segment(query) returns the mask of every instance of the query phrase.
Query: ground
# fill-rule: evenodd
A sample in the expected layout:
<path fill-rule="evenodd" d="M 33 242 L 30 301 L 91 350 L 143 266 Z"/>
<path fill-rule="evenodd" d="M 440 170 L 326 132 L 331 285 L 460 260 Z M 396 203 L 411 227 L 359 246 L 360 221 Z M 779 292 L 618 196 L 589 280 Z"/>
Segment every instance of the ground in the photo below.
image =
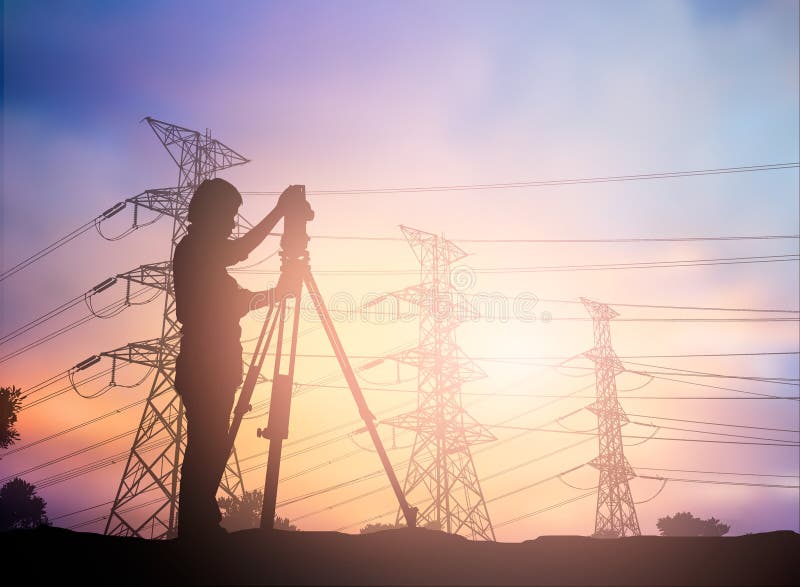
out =
<path fill-rule="evenodd" d="M 720 538 L 669 538 L 650 536 L 615 539 L 598 539 L 576 536 L 547 536 L 520 543 L 475 542 L 436 531 L 399 529 L 364 535 L 349 535 L 331 532 L 240 531 L 205 543 L 189 543 L 182 540 L 152 541 L 76 532 L 55 528 L 0 533 L 4 583 L 9 585 L 70 584 L 211 584 L 388 585 L 800 585 L 800 535 L 789 531 Z"/>

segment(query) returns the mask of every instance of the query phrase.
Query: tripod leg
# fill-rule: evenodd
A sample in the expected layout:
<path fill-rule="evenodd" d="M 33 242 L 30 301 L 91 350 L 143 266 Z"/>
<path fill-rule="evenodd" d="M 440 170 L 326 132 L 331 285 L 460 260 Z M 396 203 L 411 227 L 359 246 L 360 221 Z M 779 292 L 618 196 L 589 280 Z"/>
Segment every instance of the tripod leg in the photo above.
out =
<path fill-rule="evenodd" d="M 283 439 L 270 439 L 265 485 L 260 527 L 263 529 L 273 529 L 276 509 L 278 482 Z"/>
<path fill-rule="evenodd" d="M 288 430 L 298 334 L 300 313 L 300 290 L 303 284 L 299 282 L 295 294 L 295 302 L 291 327 L 291 338 L 287 374 L 281 374 L 281 364 L 285 317 L 285 301 L 281 308 L 274 369 L 269 422 L 265 435 L 269 440 L 270 444 L 268 456 L 261 521 L 260 528 L 273 530 L 276 508 L 278 483 L 283 440 L 288 438 Z"/>
<path fill-rule="evenodd" d="M 273 313 L 274 308 L 270 307 L 264 323 L 246 375 L 234 413 L 234 417 L 231 423 L 229 431 L 229 445 L 232 450 L 243 417 L 250 409 L 250 402 L 268 350 L 277 322 L 283 310 Z M 279 304 L 281 306 L 286 302 L 282 300 Z"/>
<path fill-rule="evenodd" d="M 375 418 L 367 406 L 364 396 L 340 341 L 324 302 L 310 269 L 307 269 L 304 275 L 304 281 L 317 311 L 346 380 L 358 407 L 361 416 L 372 439 L 374 445 L 394 491 L 409 528 L 414 528 L 416 525 L 417 509 L 409 505 L 407 501 L 378 434 L 375 424 Z"/>

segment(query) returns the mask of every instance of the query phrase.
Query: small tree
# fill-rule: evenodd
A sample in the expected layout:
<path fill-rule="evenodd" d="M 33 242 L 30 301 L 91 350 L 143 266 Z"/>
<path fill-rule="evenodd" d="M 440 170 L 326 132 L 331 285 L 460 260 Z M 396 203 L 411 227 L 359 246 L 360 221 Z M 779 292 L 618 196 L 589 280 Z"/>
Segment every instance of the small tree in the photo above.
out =
<path fill-rule="evenodd" d="M 407 527 L 404 524 L 370 523 L 360 529 L 360 534 L 368 534 L 394 529 Z"/>
<path fill-rule="evenodd" d="M 17 414 L 20 408 L 22 390 L 13 386 L 0 388 L 0 448 L 5 449 L 12 445 L 15 441 L 19 439 L 19 434 L 14 426 L 17 420 Z"/>
<path fill-rule="evenodd" d="M 276 516 L 273 528 L 275 529 L 289 531 L 298 531 L 299 529 L 297 526 L 291 523 L 288 517 L 283 518 L 279 516 Z"/>
<path fill-rule="evenodd" d="M 662 536 L 722 536 L 729 532 L 730 526 L 722 523 L 714 517 L 704 520 L 694 516 L 688 512 L 680 512 L 672 516 L 668 516 L 661 518 L 657 521 L 657 526 Z"/>
<path fill-rule="evenodd" d="M 242 498 L 234 497 L 219 498 L 218 502 L 222 515 L 221 526 L 230 532 L 254 528 L 260 525 L 261 514 L 263 506 L 263 490 L 258 489 L 251 491 L 245 491 Z M 274 524 L 275 529 L 295 531 L 299 529 L 295 525 L 291 524 L 289 519 L 276 516 Z"/>
<path fill-rule="evenodd" d="M 35 486 L 19 478 L 14 478 L 3 486 L 0 490 L 0 530 L 34 528 L 44 525 L 50 525 L 46 514 L 46 502 L 35 493 Z"/>

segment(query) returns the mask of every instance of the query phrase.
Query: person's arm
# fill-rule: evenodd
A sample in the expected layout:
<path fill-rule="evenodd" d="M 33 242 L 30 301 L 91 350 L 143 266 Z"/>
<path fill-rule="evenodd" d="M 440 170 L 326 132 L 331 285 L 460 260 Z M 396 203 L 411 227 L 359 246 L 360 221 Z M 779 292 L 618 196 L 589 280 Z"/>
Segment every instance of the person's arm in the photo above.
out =
<path fill-rule="evenodd" d="M 284 296 L 293 296 L 287 288 L 282 278 L 277 283 L 276 287 L 261 291 L 255 292 L 241 288 L 240 291 L 240 314 L 243 316 L 249 312 L 279 303 Z"/>
<path fill-rule="evenodd" d="M 283 215 L 282 210 L 277 206 L 268 214 L 255 226 L 243 236 L 235 240 L 231 243 L 236 252 L 236 257 L 240 259 L 245 259 L 258 245 L 262 243 L 274 228 Z"/>
<path fill-rule="evenodd" d="M 237 290 L 236 303 L 239 316 L 242 317 L 252 311 L 268 306 L 274 305 L 275 301 L 275 288 L 267 290 L 254 292 L 243 288 Z"/>
<path fill-rule="evenodd" d="M 261 221 L 243 236 L 233 241 L 233 247 L 236 251 L 236 256 L 240 259 L 246 258 L 258 245 L 262 243 L 275 227 L 280 219 L 284 216 L 286 203 L 295 186 L 289 186 L 282 193 L 276 205 L 271 212 L 266 215 Z"/>

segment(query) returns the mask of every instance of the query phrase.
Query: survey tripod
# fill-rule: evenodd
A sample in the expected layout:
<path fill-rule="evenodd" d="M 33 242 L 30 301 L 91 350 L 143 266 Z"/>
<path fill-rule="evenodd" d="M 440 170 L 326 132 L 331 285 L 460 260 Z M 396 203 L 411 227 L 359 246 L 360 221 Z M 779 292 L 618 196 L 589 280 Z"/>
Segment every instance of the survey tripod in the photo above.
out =
<path fill-rule="evenodd" d="M 229 431 L 227 459 L 230 454 L 244 415 L 251 410 L 250 402 L 269 348 L 275 337 L 275 354 L 268 426 L 258 430 L 258 436 L 269 440 L 269 448 L 261 523 L 261 529 L 272 529 L 274 524 L 279 474 L 283 440 L 288 438 L 290 409 L 294 379 L 302 291 L 305 286 L 323 326 L 359 411 L 373 442 L 409 528 L 416 527 L 417 509 L 408 504 L 376 429 L 375 417 L 369 409 L 310 269 L 309 261 L 307 223 L 315 217 L 305 197 L 305 185 L 291 186 L 284 217 L 284 231 L 280 243 L 281 272 L 276 290 L 280 298 L 270 305 L 236 406 Z M 294 299 L 293 308 L 287 308 L 290 297 Z"/>

